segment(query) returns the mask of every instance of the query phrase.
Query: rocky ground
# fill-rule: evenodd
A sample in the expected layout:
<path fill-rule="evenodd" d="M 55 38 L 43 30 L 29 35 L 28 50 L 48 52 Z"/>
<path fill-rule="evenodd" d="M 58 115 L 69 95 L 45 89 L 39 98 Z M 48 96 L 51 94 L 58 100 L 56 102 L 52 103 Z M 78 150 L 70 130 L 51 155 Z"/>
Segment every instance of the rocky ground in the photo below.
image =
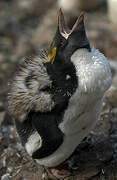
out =
<path fill-rule="evenodd" d="M 15 0 L 11 1 L 5 0 L 1 0 L 0 3 L 0 176 L 1 180 L 39 180 L 44 179 L 46 180 L 51 179 L 45 170 L 45 169 L 37 167 L 36 163 L 28 156 L 22 147 L 13 122 L 6 112 L 7 110 L 6 103 L 7 105 L 7 95 L 9 87 L 8 85 L 15 71 L 15 68 L 18 62 L 22 58 L 38 52 L 38 49 L 44 47 L 49 44 L 55 31 L 57 22 L 56 19 L 56 6 L 53 0 L 44 0 L 38 4 L 39 0 L 19 0 L 21 1 Z M 95 46 L 109 58 L 111 64 L 113 79 L 113 83 L 111 89 L 106 93 L 104 101 L 102 114 L 96 126 L 89 135 L 80 145 L 76 150 L 74 155 L 71 158 L 73 163 L 76 158 L 76 162 L 79 169 L 71 173 L 69 177 L 64 178 L 64 180 L 117 180 L 117 28 L 109 22 L 107 12 L 106 6 L 104 5 L 95 11 L 86 13 L 86 21 L 87 33 L 92 46 Z M 73 15 L 68 14 L 67 20 L 70 25 L 74 22 Z"/>

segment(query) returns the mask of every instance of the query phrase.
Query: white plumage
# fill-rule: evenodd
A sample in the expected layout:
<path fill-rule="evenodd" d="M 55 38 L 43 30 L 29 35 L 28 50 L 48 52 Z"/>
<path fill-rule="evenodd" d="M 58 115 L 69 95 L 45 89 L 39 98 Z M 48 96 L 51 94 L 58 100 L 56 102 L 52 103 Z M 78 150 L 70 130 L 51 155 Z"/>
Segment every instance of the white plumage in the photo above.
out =
<path fill-rule="evenodd" d="M 58 126 L 65 135 L 63 144 L 61 145 L 57 151 L 56 151 L 51 155 L 45 158 L 38 160 L 37 160 L 39 164 L 44 165 L 49 167 L 56 166 L 68 158 L 82 140 L 83 138 L 87 136 L 96 123 L 97 119 L 98 119 L 101 112 L 104 93 L 110 87 L 112 79 L 111 78 L 110 66 L 108 61 L 102 53 L 101 53 L 97 50 L 93 48 L 92 47 L 91 52 L 87 51 L 87 49 L 80 49 L 78 50 L 72 55 L 71 60 L 75 66 L 78 78 L 78 82 L 79 84 L 78 88 L 74 94 L 70 99 L 68 107 L 64 115 L 63 122 Z"/>

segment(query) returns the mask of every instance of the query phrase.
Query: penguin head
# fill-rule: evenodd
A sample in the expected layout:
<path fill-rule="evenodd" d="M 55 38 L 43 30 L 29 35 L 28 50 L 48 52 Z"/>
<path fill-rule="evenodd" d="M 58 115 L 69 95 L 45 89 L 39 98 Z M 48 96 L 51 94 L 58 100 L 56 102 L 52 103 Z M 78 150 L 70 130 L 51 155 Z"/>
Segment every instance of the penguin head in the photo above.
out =
<path fill-rule="evenodd" d="M 90 46 L 89 41 L 86 34 L 85 30 L 84 19 L 84 15 L 85 14 L 81 13 L 76 22 L 72 28 L 71 30 L 67 27 L 65 23 L 64 16 L 61 9 L 59 9 L 58 12 L 58 24 L 56 33 L 50 47 L 49 52 L 50 52 L 46 60 L 49 62 L 51 61 L 52 63 L 58 60 L 60 61 L 61 60 L 64 62 L 69 62 L 69 60 L 72 55 L 77 49 L 84 48 L 88 49 L 90 52 Z"/>

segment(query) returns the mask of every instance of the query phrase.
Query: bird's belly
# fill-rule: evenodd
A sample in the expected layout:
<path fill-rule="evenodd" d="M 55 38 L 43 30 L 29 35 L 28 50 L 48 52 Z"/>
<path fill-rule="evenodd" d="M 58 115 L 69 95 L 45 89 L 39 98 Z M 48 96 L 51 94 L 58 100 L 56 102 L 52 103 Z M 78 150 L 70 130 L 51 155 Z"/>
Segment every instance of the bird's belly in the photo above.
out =
<path fill-rule="evenodd" d="M 85 135 L 85 132 L 87 136 L 88 130 L 89 129 L 95 125 L 96 121 L 98 118 L 102 108 L 102 99 L 98 99 L 100 100 L 93 102 L 89 104 L 90 103 L 85 104 L 85 106 L 81 106 L 79 103 L 73 104 L 70 106 L 69 107 L 65 113 L 63 122 L 59 125 L 59 127 L 64 134 L 68 135 L 77 134 L 81 132 L 84 132 Z"/>
<path fill-rule="evenodd" d="M 73 116 L 70 116 L 71 119 L 67 118 L 68 117 L 69 111 L 69 107 L 66 112 L 64 118 L 66 118 L 62 123 L 60 123 L 59 127 L 64 134 L 64 140 L 60 147 L 51 155 L 45 158 L 37 160 L 38 163 L 49 167 L 57 166 L 58 165 L 70 156 L 83 139 L 85 137 L 86 137 L 93 127 L 95 125 L 96 121 L 98 118 L 101 111 L 102 103 L 102 99 L 96 101 L 95 106 L 94 104 L 91 106 L 91 110 L 90 108 L 86 108 L 85 110 L 87 109 L 87 111 L 81 114 L 80 113 L 79 117 L 77 112 L 75 116 L 73 113 L 76 111 L 71 110 L 71 108 L 70 106 L 71 113 Z M 77 110 L 77 106 L 76 104 L 76 109 L 74 110 Z M 89 109 L 92 111 L 88 111 Z"/>

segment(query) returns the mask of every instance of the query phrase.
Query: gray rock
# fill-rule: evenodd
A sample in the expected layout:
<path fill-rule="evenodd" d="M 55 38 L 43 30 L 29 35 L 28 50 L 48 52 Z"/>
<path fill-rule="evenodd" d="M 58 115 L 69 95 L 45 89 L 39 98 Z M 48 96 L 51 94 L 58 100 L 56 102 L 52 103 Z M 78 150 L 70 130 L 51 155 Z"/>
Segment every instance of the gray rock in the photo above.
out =
<path fill-rule="evenodd" d="M 68 12 L 72 11 L 75 12 L 79 10 L 79 9 L 82 10 L 90 10 L 95 9 L 101 5 L 104 1 L 105 0 L 86 0 L 88 1 L 84 0 L 71 0 L 73 1 L 69 0 L 58 0 L 59 7 L 63 8 L 65 11 L 70 11 Z"/>
<path fill-rule="evenodd" d="M 12 173 L 13 171 L 13 167 L 7 167 L 7 171 L 8 173 Z"/>
<path fill-rule="evenodd" d="M 43 19 L 35 31 L 34 36 L 33 36 L 31 41 L 34 46 L 38 48 L 40 44 L 41 47 L 44 47 L 50 44 L 52 40 L 52 38 L 53 38 L 56 31 L 57 19 L 57 14 L 56 9 L 52 9 L 46 13 L 43 18 Z"/>
<path fill-rule="evenodd" d="M 8 174 L 4 174 L 1 178 L 1 180 L 9 180 L 10 178 L 9 179 L 9 174 L 7 173 Z"/>
<path fill-rule="evenodd" d="M 117 21 L 115 17 L 117 16 L 117 1 L 115 0 L 109 0 L 107 1 L 108 3 L 108 14 L 110 21 L 116 25 L 117 25 Z"/>

